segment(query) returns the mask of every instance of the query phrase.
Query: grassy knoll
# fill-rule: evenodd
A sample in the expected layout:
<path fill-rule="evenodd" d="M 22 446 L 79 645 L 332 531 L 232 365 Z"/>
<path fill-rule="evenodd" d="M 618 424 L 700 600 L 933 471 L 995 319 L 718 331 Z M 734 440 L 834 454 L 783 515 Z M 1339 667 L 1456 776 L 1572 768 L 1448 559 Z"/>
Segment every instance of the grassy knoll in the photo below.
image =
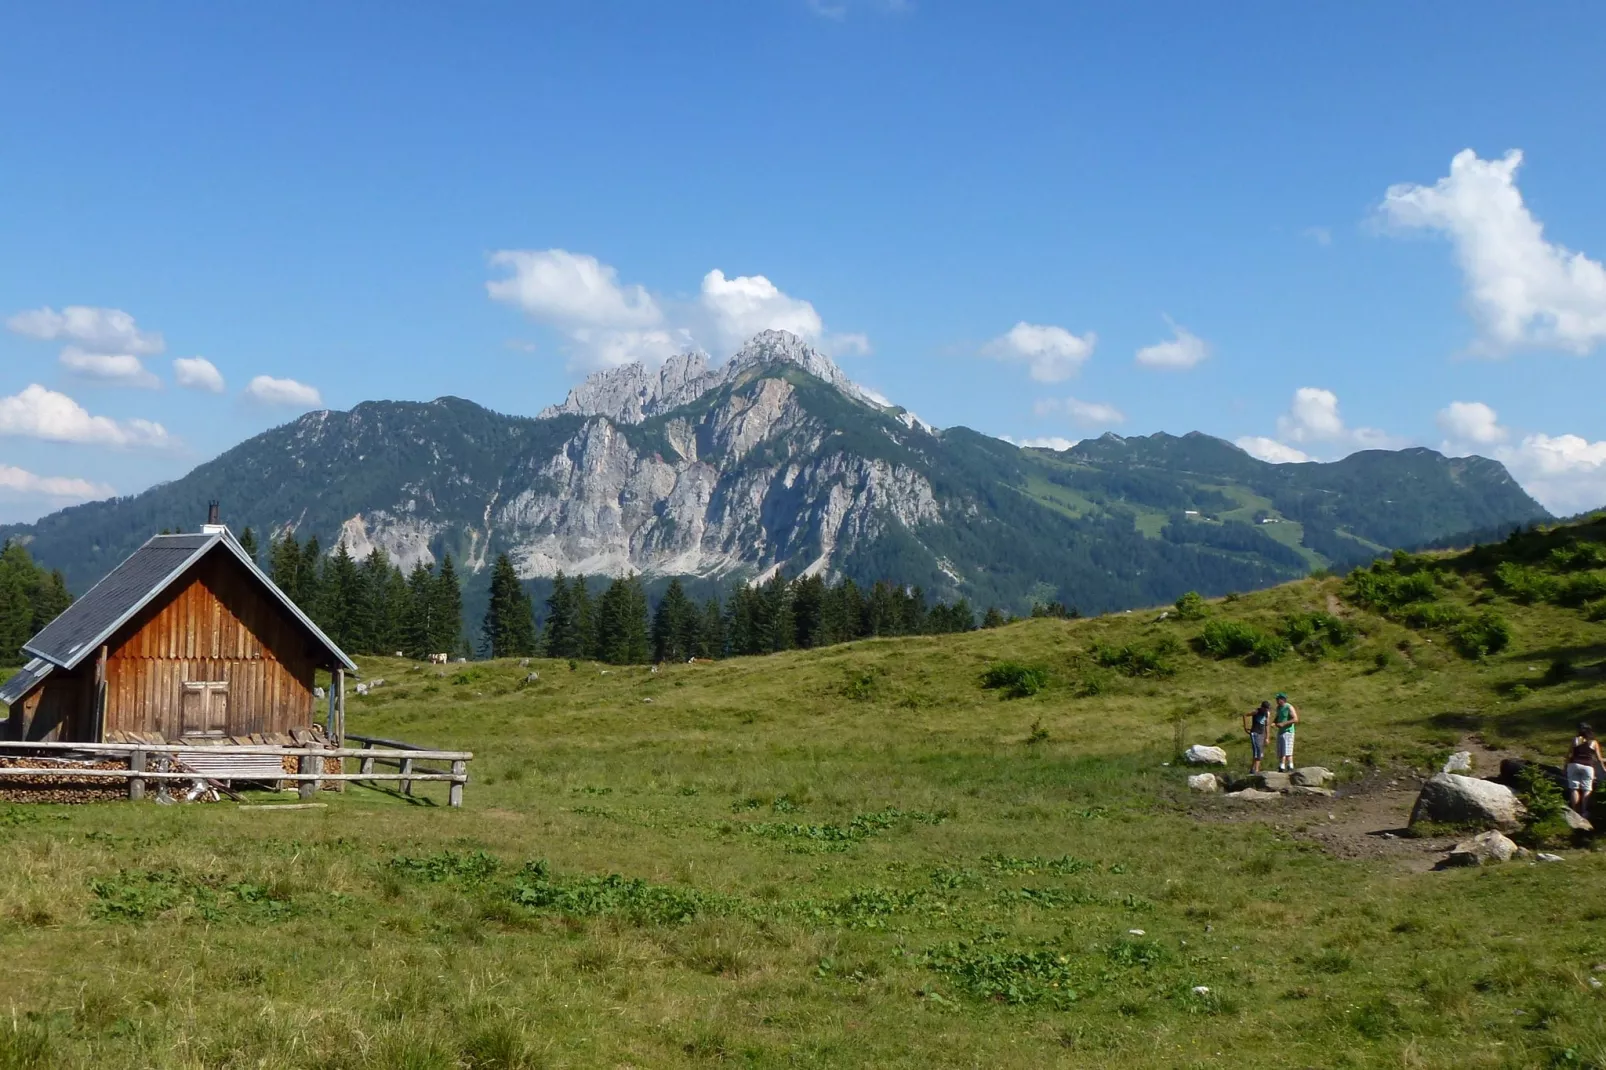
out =
<path fill-rule="evenodd" d="M 1366 588 L 1318 579 L 1207 606 L 1205 619 L 1155 621 L 1157 610 L 1082 621 L 1035 620 L 962 636 L 865 642 L 813 652 L 662 669 L 535 661 L 536 683 L 512 662 L 436 668 L 380 659 L 363 667 L 389 683 L 352 704 L 352 730 L 476 750 L 465 809 L 410 804 L 362 788 L 328 799 L 328 809 L 264 815 L 230 806 L 11 807 L 0 812 L 0 948 L 9 967 L 0 1066 L 357 1067 L 990 1066 L 1606 1066 L 1606 999 L 1588 981 L 1606 955 L 1606 858 L 1580 849 L 1563 864 L 1424 873 L 1332 856 L 1302 832 L 1346 801 L 1274 802 L 1259 820 L 1224 802 L 1190 797 L 1172 760 L 1177 742 L 1222 741 L 1243 768 L 1239 710 L 1284 688 L 1302 709 L 1300 763 L 1323 763 L 1350 778 L 1427 767 L 1466 735 L 1554 759 L 1571 721 L 1601 704 L 1602 627 L 1576 599 L 1591 562 L 1554 559 L 1537 543 L 1497 557 L 1406 560 Z M 1335 612 L 1347 627 L 1294 633 L 1304 648 L 1265 664 L 1202 652 L 1205 630 L 1224 620 L 1282 633 L 1291 615 Z M 1010 699 L 980 679 L 1004 660 L 1044 671 L 1036 693 Z M 1479 659 L 1457 652 L 1489 611 L 1510 624 L 1504 648 Z"/>

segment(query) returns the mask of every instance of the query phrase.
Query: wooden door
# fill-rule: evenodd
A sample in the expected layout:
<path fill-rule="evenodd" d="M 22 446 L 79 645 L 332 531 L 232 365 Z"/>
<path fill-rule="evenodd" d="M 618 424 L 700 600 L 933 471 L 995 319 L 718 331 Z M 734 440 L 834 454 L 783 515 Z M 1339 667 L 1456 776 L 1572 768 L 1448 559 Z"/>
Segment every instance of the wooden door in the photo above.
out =
<path fill-rule="evenodd" d="M 228 686 L 226 682 L 187 682 L 183 684 L 181 717 L 182 735 L 186 737 L 218 737 L 225 734 L 228 721 Z"/>

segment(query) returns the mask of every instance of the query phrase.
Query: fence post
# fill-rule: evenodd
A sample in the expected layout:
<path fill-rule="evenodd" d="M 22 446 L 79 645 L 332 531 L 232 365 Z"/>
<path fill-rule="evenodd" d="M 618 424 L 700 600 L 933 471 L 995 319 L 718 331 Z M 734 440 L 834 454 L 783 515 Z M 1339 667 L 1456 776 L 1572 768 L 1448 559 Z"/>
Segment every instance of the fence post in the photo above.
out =
<path fill-rule="evenodd" d="M 130 801 L 140 801 L 144 798 L 145 788 L 145 781 L 143 777 L 131 776 L 128 782 L 128 797 Z M 146 767 L 146 753 L 142 750 L 136 750 L 129 753 L 129 768 L 132 773 L 144 772 Z"/>
<path fill-rule="evenodd" d="M 461 760 L 454 760 L 451 764 L 451 771 L 455 778 L 451 783 L 449 791 L 449 806 L 454 807 L 461 807 L 466 776 L 466 762 Z"/>
<path fill-rule="evenodd" d="M 303 754 L 299 757 L 298 770 L 302 775 L 322 772 L 323 759 L 321 755 L 309 752 Z M 321 786 L 321 780 L 299 780 L 298 785 L 298 797 L 304 800 L 312 799 Z"/>

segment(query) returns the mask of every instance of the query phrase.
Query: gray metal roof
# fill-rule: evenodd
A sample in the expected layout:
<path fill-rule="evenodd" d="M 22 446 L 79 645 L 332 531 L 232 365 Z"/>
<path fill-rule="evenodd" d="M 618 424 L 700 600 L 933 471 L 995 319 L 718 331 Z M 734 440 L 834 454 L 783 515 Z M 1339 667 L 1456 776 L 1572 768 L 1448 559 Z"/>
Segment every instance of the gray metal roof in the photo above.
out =
<path fill-rule="evenodd" d="M 156 535 L 112 571 L 22 647 L 24 651 L 70 671 L 106 643 L 117 630 L 208 553 L 220 546 L 225 547 L 287 608 L 339 664 L 355 673 L 356 665 L 257 566 L 225 529 L 198 534 Z"/>
<path fill-rule="evenodd" d="M 9 706 L 26 696 L 36 685 L 53 671 L 55 666 L 41 658 L 34 658 L 0 687 L 0 707 Z"/>

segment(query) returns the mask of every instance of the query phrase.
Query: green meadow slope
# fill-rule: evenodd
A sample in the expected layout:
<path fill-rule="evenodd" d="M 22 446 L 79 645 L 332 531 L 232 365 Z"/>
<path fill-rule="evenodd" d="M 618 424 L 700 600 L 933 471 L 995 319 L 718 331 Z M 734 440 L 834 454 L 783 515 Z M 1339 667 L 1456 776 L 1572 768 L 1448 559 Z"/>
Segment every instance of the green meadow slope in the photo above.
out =
<path fill-rule="evenodd" d="M 1142 611 L 1080 621 L 1035 620 L 959 636 L 875 641 L 758 659 L 646 669 L 542 661 L 435 667 L 381 659 L 363 667 L 386 684 L 352 702 L 352 731 L 476 751 L 462 811 L 360 788 L 325 798 L 327 809 L 266 814 L 230 806 L 12 806 L 1 812 L 0 947 L 9 966 L 0 1066 L 322 1067 L 1041 1066 L 1606 1066 L 1606 968 L 1606 859 L 1583 843 L 1563 845 L 1564 863 L 1428 872 L 1423 842 L 1380 836 L 1404 824 L 1415 780 L 1471 735 L 1490 748 L 1556 760 L 1572 721 L 1601 707 L 1606 524 L 1528 534 L 1469 554 L 1399 559 L 1357 579 L 1319 578 L 1206 605 L 1199 620 Z M 1222 741 L 1239 771 L 1247 764 L 1238 713 L 1281 688 L 1301 707 L 1300 760 L 1340 772 L 1340 797 L 1243 804 L 1188 793 L 1177 744 Z M 1036 693 L 1013 698 L 981 681 L 1001 661 L 1040 671 Z M 1349 827 L 1378 851 L 1337 851 L 1327 829 Z"/>

